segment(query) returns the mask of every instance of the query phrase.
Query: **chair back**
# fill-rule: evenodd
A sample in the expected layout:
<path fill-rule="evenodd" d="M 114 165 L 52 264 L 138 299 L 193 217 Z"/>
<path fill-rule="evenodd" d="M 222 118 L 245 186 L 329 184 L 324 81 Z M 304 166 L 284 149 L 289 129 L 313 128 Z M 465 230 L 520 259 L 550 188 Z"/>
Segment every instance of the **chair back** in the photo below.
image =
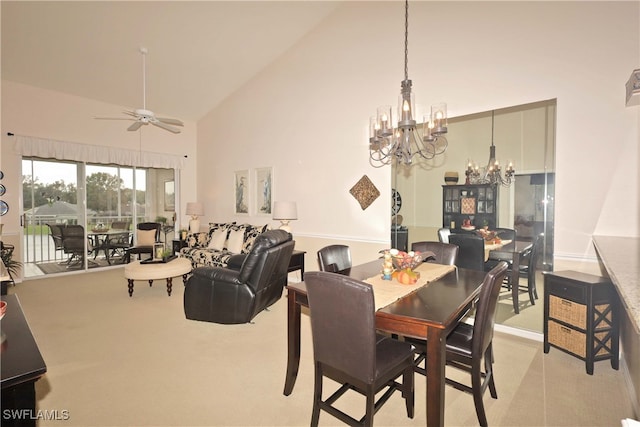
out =
<path fill-rule="evenodd" d="M 240 283 L 246 283 L 255 293 L 254 305 L 256 314 L 272 304 L 281 297 L 287 281 L 288 267 L 295 244 L 290 233 L 283 230 L 269 230 L 257 236 L 250 252 L 246 257 L 239 272 L 238 279 Z"/>
<path fill-rule="evenodd" d="M 321 271 L 331 272 L 336 273 L 352 267 L 352 260 L 349 246 L 343 245 L 329 245 L 319 250 L 317 253 L 319 267 Z"/>
<path fill-rule="evenodd" d="M 471 234 L 451 234 L 449 237 L 449 242 L 459 247 L 458 257 L 456 263 L 457 267 L 484 271 L 484 265 L 485 261 L 484 256 L 484 239 L 479 236 Z"/>
<path fill-rule="evenodd" d="M 62 226 L 57 224 L 47 224 L 50 230 L 50 234 L 54 242 L 54 244 L 55 250 L 59 250 L 63 249 L 63 235 Z"/>
<path fill-rule="evenodd" d="M 505 228 L 495 228 L 494 231 L 496 232 L 496 236 L 500 238 L 502 240 L 508 240 L 515 241 L 516 239 L 516 233 L 515 229 Z"/>
<path fill-rule="evenodd" d="M 436 257 L 425 261 L 440 264 L 451 265 L 455 265 L 457 260 L 459 248 L 455 244 L 427 241 L 420 242 L 416 242 L 412 243 L 411 248 L 412 251 L 418 251 L 422 253 L 429 251 L 434 253 Z"/>
<path fill-rule="evenodd" d="M 63 235 L 62 239 L 63 247 L 65 253 L 76 253 L 84 251 L 85 243 L 85 238 L 84 227 L 81 225 L 66 225 L 63 230 Z"/>
<path fill-rule="evenodd" d="M 347 276 L 326 272 L 309 272 L 304 274 L 307 287 L 311 324 L 314 360 L 351 375 L 367 383 L 371 383 L 375 377 L 375 351 L 376 345 L 374 297 L 371 285 L 353 279 Z"/>
<path fill-rule="evenodd" d="M 111 225 L 111 229 L 114 230 L 129 230 L 130 226 L 130 221 L 113 221 Z"/>
<path fill-rule="evenodd" d="M 501 261 L 498 265 L 491 270 L 485 275 L 477 304 L 473 330 L 472 355 L 473 359 L 481 360 L 492 340 L 495 321 L 495 317 L 500 289 L 507 272 L 508 266 L 507 262 Z"/>
<path fill-rule="evenodd" d="M 441 228 L 439 229 L 438 230 L 438 238 L 440 242 L 445 243 L 450 243 L 449 241 L 449 237 L 452 231 L 448 228 Z"/>

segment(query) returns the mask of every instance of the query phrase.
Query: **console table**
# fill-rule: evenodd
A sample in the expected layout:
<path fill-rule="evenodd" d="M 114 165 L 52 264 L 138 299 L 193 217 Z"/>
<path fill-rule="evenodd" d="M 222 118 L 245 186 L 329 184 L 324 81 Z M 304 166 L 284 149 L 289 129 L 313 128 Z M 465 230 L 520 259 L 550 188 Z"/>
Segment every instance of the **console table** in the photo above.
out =
<path fill-rule="evenodd" d="M 15 410 L 16 417 L 2 418 L 2 426 L 36 426 L 35 410 L 36 404 L 35 383 L 47 370 L 46 366 L 23 312 L 17 295 L 7 295 L 2 297 L 2 300 L 7 302 L 7 311 L 1 322 L 2 340 L 2 349 L 0 353 L 1 377 L 1 402 L 3 411 L 8 410 Z"/>

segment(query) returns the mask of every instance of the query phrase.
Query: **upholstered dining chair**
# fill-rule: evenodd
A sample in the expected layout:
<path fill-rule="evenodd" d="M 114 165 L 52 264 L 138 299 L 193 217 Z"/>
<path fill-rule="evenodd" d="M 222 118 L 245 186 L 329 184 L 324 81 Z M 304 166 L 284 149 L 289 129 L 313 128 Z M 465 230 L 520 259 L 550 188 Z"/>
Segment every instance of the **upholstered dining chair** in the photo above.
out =
<path fill-rule="evenodd" d="M 137 254 L 140 260 L 142 254 L 147 254 L 153 257 L 154 244 L 160 242 L 160 237 L 161 223 L 155 222 L 143 222 L 137 224 L 136 231 L 135 245 L 125 249 L 124 263 L 129 263 L 132 254 Z"/>
<path fill-rule="evenodd" d="M 521 261 L 519 268 L 519 278 L 526 278 L 526 285 L 521 285 L 518 282 L 519 289 L 528 293 L 531 304 L 535 306 L 535 300 L 538 299 L 536 280 L 536 270 L 542 245 L 544 244 L 544 232 L 534 237 L 533 245 L 530 252 L 524 255 L 524 262 Z M 509 269 L 508 273 L 510 276 L 512 269 L 512 265 L 509 265 Z M 510 282 L 504 281 L 505 282 L 510 290 Z"/>
<path fill-rule="evenodd" d="M 503 240 L 512 240 L 510 241 L 516 240 L 516 231 L 515 229 L 507 228 L 494 228 L 493 230 L 496 234 L 496 236 Z"/>
<path fill-rule="evenodd" d="M 497 399 L 497 393 L 494 381 L 492 365 L 494 360 L 492 342 L 498 298 L 502 283 L 507 273 L 507 263 L 502 261 L 493 269 L 485 274 L 477 304 L 473 325 L 461 321 L 447 337 L 446 344 L 446 365 L 469 373 L 471 377 L 471 386 L 449 378 L 444 378 L 447 384 L 459 390 L 472 394 L 479 423 L 482 426 L 488 426 L 483 401 L 483 396 L 487 386 L 493 399 Z M 426 371 L 417 364 L 426 357 L 426 344 L 424 340 L 410 338 L 405 339 L 417 347 L 416 353 L 423 357 L 416 359 L 415 371 L 424 375 Z"/>
<path fill-rule="evenodd" d="M 438 238 L 440 242 L 445 243 L 449 243 L 449 237 L 452 231 L 448 228 L 441 228 L 439 229 L 438 230 Z"/>
<path fill-rule="evenodd" d="M 456 263 L 457 267 L 485 271 L 485 261 L 484 240 L 482 237 L 472 234 L 456 234 L 458 233 L 449 235 L 449 243 L 456 245 L 459 247 L 458 257 Z"/>
<path fill-rule="evenodd" d="M 413 345 L 376 334 L 374 297 L 372 285 L 342 275 L 326 272 L 309 272 L 304 275 L 308 294 L 314 357 L 314 400 L 311 421 L 311 426 L 317 426 L 321 409 L 350 425 L 373 425 L 373 416 L 397 389 L 404 399 L 408 418 L 414 418 L 414 394 Z M 351 389 L 367 397 L 365 415 L 358 420 L 332 404 Z M 322 398 L 324 376 L 342 385 L 324 401 Z M 376 401 L 376 393 L 382 390 L 386 391 Z M 401 384 L 396 381 L 401 375 L 403 380 Z"/>
<path fill-rule="evenodd" d="M 330 245 L 320 249 L 317 253 L 319 267 L 320 271 L 331 272 L 337 273 L 352 267 L 352 260 L 349 246 L 343 245 Z"/>
<path fill-rule="evenodd" d="M 413 242 L 411 246 L 411 251 L 418 251 L 422 253 L 427 252 L 433 252 L 436 257 L 427 260 L 424 262 L 429 262 L 448 265 L 455 265 L 457 260 L 459 248 L 453 244 L 429 241 L 423 241 L 419 242 Z"/>

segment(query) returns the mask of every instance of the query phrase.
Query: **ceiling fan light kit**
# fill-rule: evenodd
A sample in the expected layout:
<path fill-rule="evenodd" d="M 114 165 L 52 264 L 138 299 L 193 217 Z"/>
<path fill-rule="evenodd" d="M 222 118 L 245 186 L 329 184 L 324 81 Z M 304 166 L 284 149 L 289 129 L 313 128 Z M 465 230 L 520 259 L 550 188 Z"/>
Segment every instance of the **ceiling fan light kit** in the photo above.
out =
<path fill-rule="evenodd" d="M 124 111 L 123 113 L 131 117 L 116 118 L 108 117 L 95 117 L 95 119 L 108 120 L 131 120 L 135 122 L 126 129 L 129 131 L 137 131 L 141 126 L 150 124 L 176 134 L 182 131 L 174 126 L 183 126 L 183 122 L 181 120 L 172 118 L 156 117 L 153 111 L 146 109 L 146 55 L 148 52 L 147 48 L 141 47 L 140 52 L 142 56 L 143 76 L 143 107 L 139 109 L 135 109 L 130 111 Z"/>

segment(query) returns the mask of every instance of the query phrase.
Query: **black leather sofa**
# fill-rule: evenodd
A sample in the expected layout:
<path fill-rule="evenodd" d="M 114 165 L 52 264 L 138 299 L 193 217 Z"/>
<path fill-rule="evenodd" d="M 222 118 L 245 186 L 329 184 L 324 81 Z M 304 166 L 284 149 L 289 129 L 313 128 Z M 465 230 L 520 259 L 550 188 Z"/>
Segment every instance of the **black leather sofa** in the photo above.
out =
<path fill-rule="evenodd" d="M 184 296 L 184 311 L 187 319 L 226 324 L 248 323 L 259 313 L 280 299 L 287 281 L 287 270 L 295 243 L 290 233 L 283 230 L 268 230 L 257 237 L 249 254 L 232 262 L 226 267 L 201 267 L 194 269 L 185 289 Z"/>

